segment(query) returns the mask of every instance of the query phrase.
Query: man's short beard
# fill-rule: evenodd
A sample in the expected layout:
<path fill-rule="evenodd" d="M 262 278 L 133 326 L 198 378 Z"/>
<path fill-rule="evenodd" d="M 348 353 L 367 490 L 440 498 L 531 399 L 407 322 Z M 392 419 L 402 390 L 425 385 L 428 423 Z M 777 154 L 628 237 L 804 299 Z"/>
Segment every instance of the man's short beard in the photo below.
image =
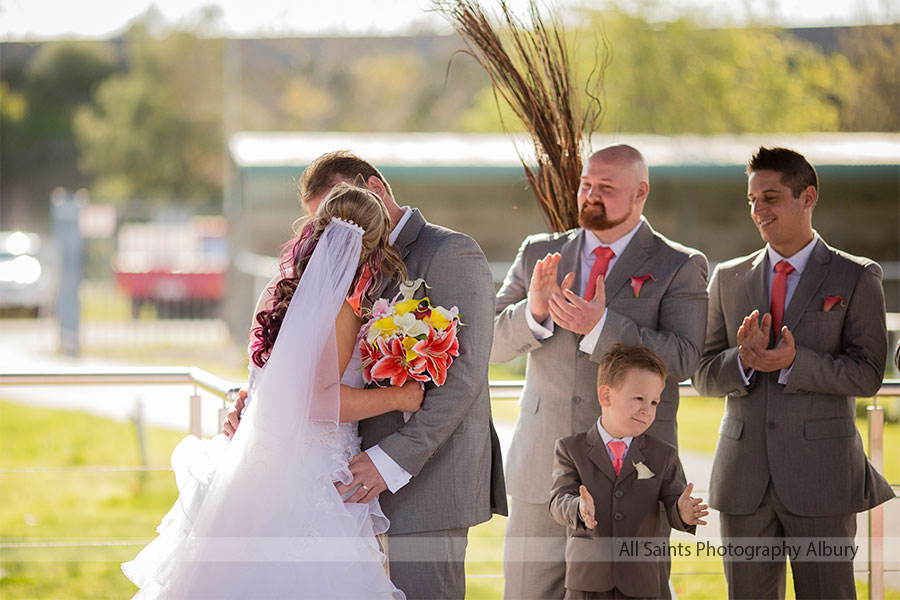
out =
<path fill-rule="evenodd" d="M 586 201 L 579 212 L 578 222 L 581 227 L 590 231 L 606 231 L 624 223 L 631 215 L 630 211 L 619 219 L 613 220 L 608 219 L 605 207 L 602 203 L 592 206 Z M 585 209 L 590 208 L 596 209 L 589 213 Z"/>

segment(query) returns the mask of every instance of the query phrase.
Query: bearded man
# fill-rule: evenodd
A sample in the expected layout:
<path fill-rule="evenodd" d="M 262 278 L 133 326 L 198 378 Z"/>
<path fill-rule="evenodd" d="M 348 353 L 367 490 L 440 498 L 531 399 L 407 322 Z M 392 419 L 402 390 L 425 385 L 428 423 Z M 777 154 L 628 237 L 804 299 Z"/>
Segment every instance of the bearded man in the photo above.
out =
<path fill-rule="evenodd" d="M 599 359 L 616 343 L 646 346 L 662 358 L 669 372 L 656 419 L 647 432 L 677 447 L 678 382 L 689 378 L 698 365 L 706 332 L 708 263 L 703 253 L 668 240 L 653 230 L 642 214 L 650 190 L 648 167 L 640 151 L 627 145 L 614 145 L 592 154 L 584 166 L 578 200 L 580 227 L 563 233 L 532 235 L 523 242 L 498 294 L 491 362 L 505 362 L 527 353 L 526 382 L 519 404 L 520 413 L 506 463 L 507 489 L 512 499 L 504 552 L 505 598 L 564 598 L 566 531 L 548 515 L 555 440 L 588 430 L 601 416 L 595 388 Z M 668 594 L 668 560 L 660 587 Z M 668 537 L 668 525 L 659 535 Z M 628 497 L 614 500 L 626 504 Z M 619 512 L 609 518 L 623 518 Z"/>

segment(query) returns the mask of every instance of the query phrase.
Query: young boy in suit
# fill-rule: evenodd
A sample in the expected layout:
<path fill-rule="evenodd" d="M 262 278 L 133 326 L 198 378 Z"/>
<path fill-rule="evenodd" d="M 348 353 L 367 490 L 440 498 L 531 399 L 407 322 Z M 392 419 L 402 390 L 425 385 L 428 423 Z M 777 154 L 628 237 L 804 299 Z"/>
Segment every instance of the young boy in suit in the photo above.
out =
<path fill-rule="evenodd" d="M 556 444 L 553 472 L 554 480 L 549 508 L 552 517 L 567 528 L 565 598 L 647 598 L 660 596 L 659 559 L 670 551 L 666 540 L 658 538 L 661 501 L 664 505 L 672 528 L 693 533 L 708 513 L 700 498 L 691 498 L 692 485 L 686 483 L 676 449 L 671 445 L 645 433 L 654 420 L 666 377 L 666 367 L 657 355 L 645 347 L 616 344 L 600 361 L 597 384 L 602 417 L 586 432 L 559 439 Z"/>

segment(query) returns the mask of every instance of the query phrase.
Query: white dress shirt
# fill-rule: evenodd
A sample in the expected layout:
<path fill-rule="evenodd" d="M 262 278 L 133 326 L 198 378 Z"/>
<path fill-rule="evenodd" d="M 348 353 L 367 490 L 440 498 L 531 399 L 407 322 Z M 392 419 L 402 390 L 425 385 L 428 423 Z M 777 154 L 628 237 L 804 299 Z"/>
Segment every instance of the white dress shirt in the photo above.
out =
<path fill-rule="evenodd" d="M 608 432 L 605 429 L 602 425 L 602 416 L 597 421 L 598 430 L 610 460 L 613 461 L 614 459 L 612 452 L 609 446 L 609 441 L 617 441 L 624 442 L 626 446 L 623 455 L 623 459 L 627 454 L 634 437 L 632 436 L 621 438 L 615 438 Z"/>
<path fill-rule="evenodd" d="M 585 239 L 580 258 L 580 289 L 575 291 L 583 298 L 588 282 L 591 270 L 596 260 L 595 249 L 601 246 L 609 246 L 614 253 L 608 264 L 605 279 L 612 270 L 617 260 L 622 254 L 644 221 L 643 216 L 640 222 L 631 230 L 610 244 L 605 244 L 591 231 L 585 229 Z M 530 305 L 526 302 L 526 322 L 537 340 L 548 339 L 554 333 L 554 324 L 550 316 L 543 323 L 538 324 L 531 314 Z M 604 312 L 600 319 L 590 332 L 585 335 L 579 345 L 580 350 L 588 354 L 592 353 L 598 341 L 607 317 L 607 311 Z"/>
<path fill-rule="evenodd" d="M 785 259 L 794 269 L 786 276 L 785 314 L 814 248 L 819 238 L 818 234 L 814 232 L 814 239 L 791 257 L 782 257 L 768 243 L 766 247 L 768 262 L 767 276 L 768 296 L 768 304 L 771 308 L 771 292 L 775 274 L 775 265 Z M 751 369 L 749 373 L 745 372 L 739 355 L 737 356 L 738 366 L 745 386 L 750 385 L 750 378 L 756 370 Z M 778 383 L 786 385 L 793 366 L 779 371 Z"/>

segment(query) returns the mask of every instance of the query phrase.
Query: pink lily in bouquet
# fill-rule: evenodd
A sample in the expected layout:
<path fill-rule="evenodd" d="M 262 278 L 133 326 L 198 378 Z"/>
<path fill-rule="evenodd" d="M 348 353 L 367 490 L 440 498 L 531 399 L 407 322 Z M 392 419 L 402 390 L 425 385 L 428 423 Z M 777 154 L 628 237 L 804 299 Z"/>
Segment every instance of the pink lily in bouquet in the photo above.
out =
<path fill-rule="evenodd" d="M 432 381 L 437 387 L 446 383 L 447 371 L 454 358 L 459 356 L 458 329 L 461 324 L 457 308 L 433 307 L 428 298 L 414 299 L 413 295 L 424 282 L 420 279 L 407 285 L 401 285 L 401 292 L 391 301 L 380 299 L 373 305 L 371 317 L 363 327 L 360 343 L 362 358 L 363 379 L 367 382 L 382 385 L 386 382 L 393 386 L 402 386 L 409 378 L 422 382 Z"/>

